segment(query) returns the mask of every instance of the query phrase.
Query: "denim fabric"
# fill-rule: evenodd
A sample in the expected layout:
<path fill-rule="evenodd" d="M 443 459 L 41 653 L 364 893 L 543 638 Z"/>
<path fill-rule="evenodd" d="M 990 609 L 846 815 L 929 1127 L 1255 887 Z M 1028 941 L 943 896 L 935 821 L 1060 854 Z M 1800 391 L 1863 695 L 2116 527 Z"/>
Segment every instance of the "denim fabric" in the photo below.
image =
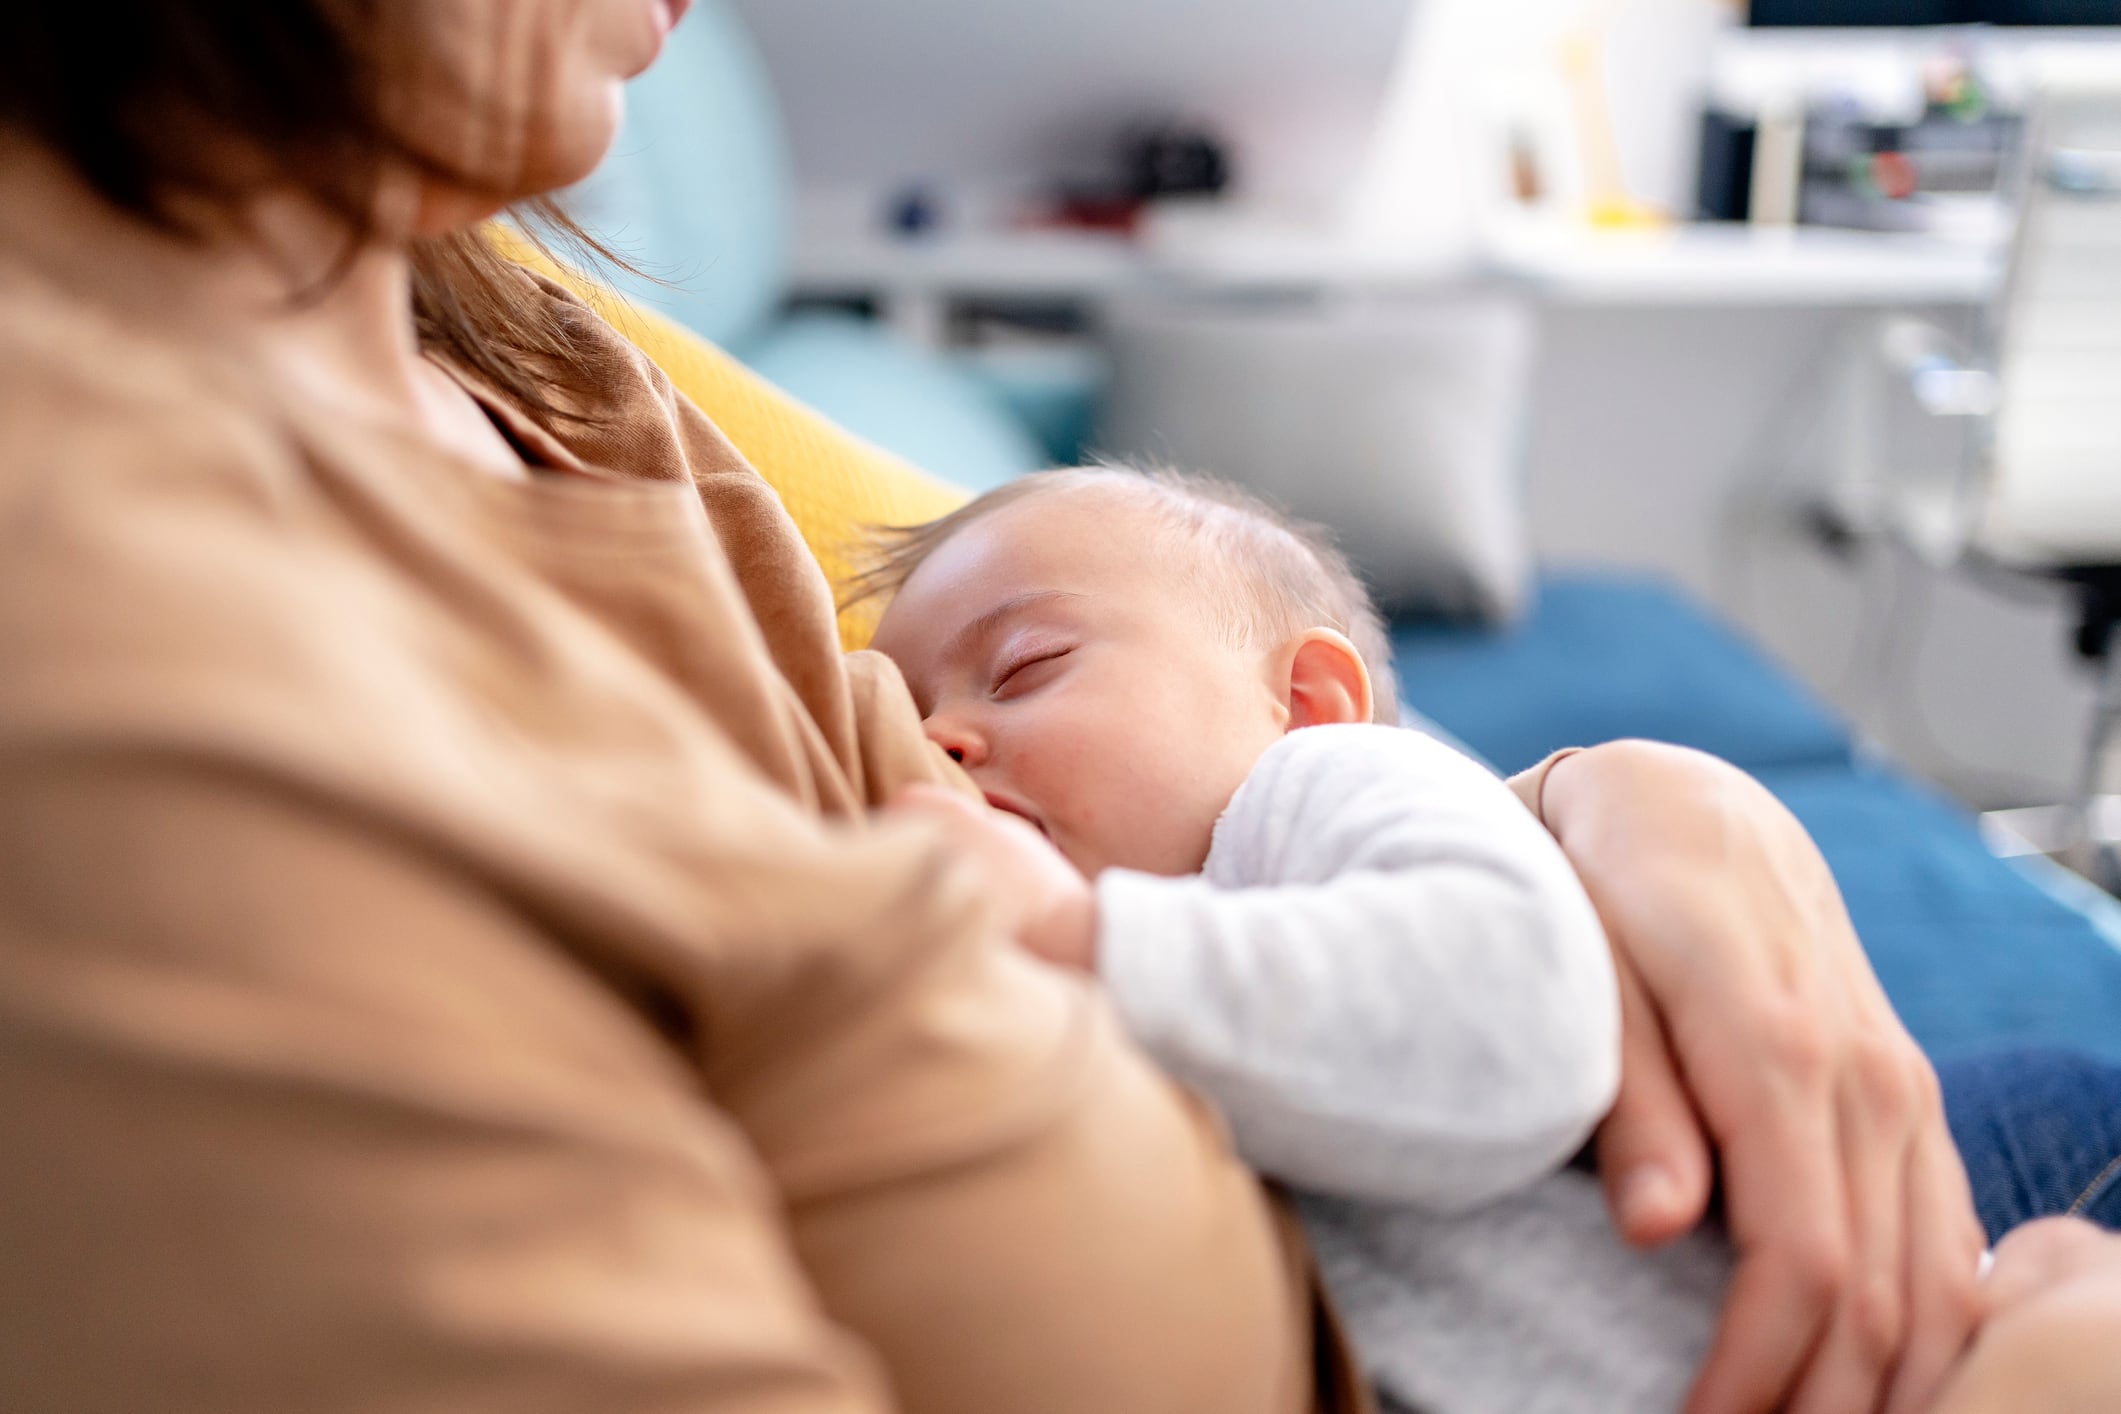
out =
<path fill-rule="evenodd" d="M 1992 1243 L 2012 1227 L 2036 1218 L 2073 1212 L 2110 1228 L 2121 1228 L 2121 1067 L 2065 1050 L 2020 1048 L 1951 1060 L 1938 1065 L 1949 1125 L 1966 1164 L 1978 1212 Z"/>

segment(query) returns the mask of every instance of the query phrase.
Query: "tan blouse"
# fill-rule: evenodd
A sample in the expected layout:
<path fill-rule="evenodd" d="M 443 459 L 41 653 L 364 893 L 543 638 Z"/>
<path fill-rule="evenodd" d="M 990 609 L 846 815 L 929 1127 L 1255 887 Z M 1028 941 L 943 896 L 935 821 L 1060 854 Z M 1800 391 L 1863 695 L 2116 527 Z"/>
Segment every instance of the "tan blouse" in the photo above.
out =
<path fill-rule="evenodd" d="M 225 1411 L 964 1411 L 968 1414 L 1245 1414 L 1356 1406 L 1308 1279 L 1302 1250 L 1202 1109 L 1149 1069 L 1090 991 L 999 941 L 985 887 L 924 828 L 863 818 L 897 784 L 942 771 L 889 664 L 840 658 L 824 584 L 768 487 L 649 363 L 567 297 L 526 277 L 602 361 L 601 423 L 558 441 L 493 407 L 542 471 L 521 483 L 490 476 L 398 434 L 295 402 L 261 370 L 164 343 L 0 267 L 0 1341 L 0 1410 Z"/>

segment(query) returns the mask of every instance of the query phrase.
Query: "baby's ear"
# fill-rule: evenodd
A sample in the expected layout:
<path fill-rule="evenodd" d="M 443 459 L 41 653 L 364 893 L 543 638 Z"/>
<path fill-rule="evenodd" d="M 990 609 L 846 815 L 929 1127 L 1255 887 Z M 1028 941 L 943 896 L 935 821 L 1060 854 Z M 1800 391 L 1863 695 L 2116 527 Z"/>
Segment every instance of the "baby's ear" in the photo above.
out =
<path fill-rule="evenodd" d="M 1368 670 L 1358 650 L 1344 634 L 1330 628 L 1318 627 L 1306 631 L 1286 645 L 1280 658 L 1287 663 L 1288 730 L 1317 725 L 1370 722 L 1373 708 L 1372 691 Z"/>

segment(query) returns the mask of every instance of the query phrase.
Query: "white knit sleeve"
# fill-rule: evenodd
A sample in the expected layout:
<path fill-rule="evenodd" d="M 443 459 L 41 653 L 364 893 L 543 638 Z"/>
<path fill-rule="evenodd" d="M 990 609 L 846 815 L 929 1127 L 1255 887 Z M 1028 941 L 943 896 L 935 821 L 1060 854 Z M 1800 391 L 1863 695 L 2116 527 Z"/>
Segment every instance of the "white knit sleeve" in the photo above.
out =
<path fill-rule="evenodd" d="M 1130 1028 L 1167 1069 L 1222 1107 L 1246 1159 L 1271 1176 L 1316 1191 L 1461 1210 L 1522 1186 L 1569 1158 L 1610 1104 L 1618 1080 L 1618 1004 L 1610 957 L 1593 909 L 1557 845 L 1502 782 L 1460 754 L 1412 730 L 1335 725 L 1294 731 L 1263 757 L 1219 822 L 1205 873 L 1177 879 L 1111 869 L 1098 877 L 1100 972 Z"/>

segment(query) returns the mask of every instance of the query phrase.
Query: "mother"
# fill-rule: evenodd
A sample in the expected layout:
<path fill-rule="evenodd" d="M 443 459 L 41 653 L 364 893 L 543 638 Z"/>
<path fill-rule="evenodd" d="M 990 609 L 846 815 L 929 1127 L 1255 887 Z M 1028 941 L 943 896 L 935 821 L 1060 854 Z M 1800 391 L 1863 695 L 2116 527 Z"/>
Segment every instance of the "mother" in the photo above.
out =
<path fill-rule="evenodd" d="M 491 256 L 475 223 L 587 172 L 615 131 L 621 80 L 648 64 L 681 4 L 665 0 L 122 0 L 94 7 L 11 5 L 0 20 L 0 1064 L 0 1408 L 89 1410 L 682 1409 L 1261 1410 L 1355 1406 L 1298 1243 L 1198 1109 L 1150 1072 L 1079 989 L 1000 944 L 1017 920 L 924 827 L 865 815 L 901 783 L 945 775 L 888 669 L 835 653 L 827 591 L 772 496 L 701 414 L 579 304 Z M 1763 792 L 1701 757 L 1630 744 L 1574 755 L 1545 779 L 1544 812 L 1610 922 L 1630 1001 L 1624 1096 L 1600 1143 L 1618 1221 L 1648 1242 L 1700 1218 L 1715 1148 L 1742 1262 L 1699 1407 L 1924 1408 L 1952 1370 L 1976 1315 L 1976 1229 L 1928 1071 L 1877 993 L 1815 852 Z"/>

